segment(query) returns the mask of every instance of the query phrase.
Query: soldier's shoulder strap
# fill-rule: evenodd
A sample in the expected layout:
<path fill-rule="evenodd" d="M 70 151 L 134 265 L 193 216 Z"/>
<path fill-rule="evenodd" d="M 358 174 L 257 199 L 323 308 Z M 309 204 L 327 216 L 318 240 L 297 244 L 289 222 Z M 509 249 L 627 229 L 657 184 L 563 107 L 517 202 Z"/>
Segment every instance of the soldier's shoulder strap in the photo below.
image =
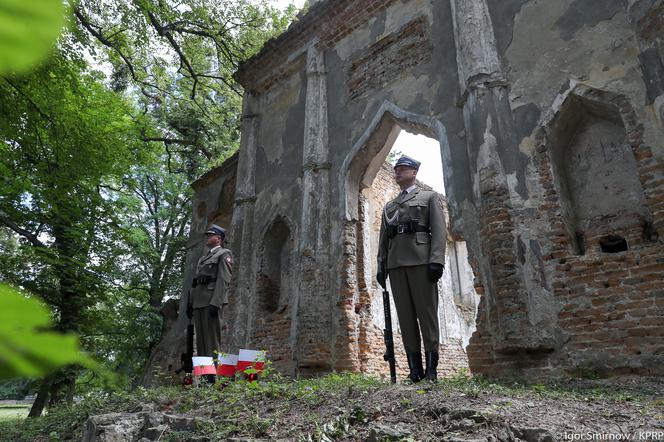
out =
<path fill-rule="evenodd" d="M 223 247 L 221 247 L 215 251 L 213 255 L 215 257 L 219 257 L 228 253 L 229 254 L 231 253 L 230 250 Z"/>
<path fill-rule="evenodd" d="M 421 200 L 427 200 L 442 201 L 443 196 L 437 192 L 433 190 L 425 190 L 421 189 L 418 196 Z"/>
<path fill-rule="evenodd" d="M 383 209 L 383 222 L 387 224 L 387 225 L 391 225 L 395 223 L 398 217 L 398 205 L 397 201 L 398 197 L 391 200 L 386 203 Z"/>

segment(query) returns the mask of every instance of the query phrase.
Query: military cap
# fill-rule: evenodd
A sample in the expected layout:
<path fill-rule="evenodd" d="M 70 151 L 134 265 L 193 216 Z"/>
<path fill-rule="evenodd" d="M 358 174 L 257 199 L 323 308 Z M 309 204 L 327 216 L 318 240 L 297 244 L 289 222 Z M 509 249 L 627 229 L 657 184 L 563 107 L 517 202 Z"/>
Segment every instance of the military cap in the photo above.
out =
<path fill-rule="evenodd" d="M 416 170 L 420 170 L 419 169 L 421 163 L 418 161 L 408 156 L 404 155 L 396 162 L 396 163 L 394 167 L 403 166 L 405 166 Z"/>
<path fill-rule="evenodd" d="M 215 235 L 219 235 L 223 238 L 225 238 L 225 229 L 224 229 L 219 226 L 215 224 L 212 224 L 205 233 L 206 235 L 208 234 Z"/>

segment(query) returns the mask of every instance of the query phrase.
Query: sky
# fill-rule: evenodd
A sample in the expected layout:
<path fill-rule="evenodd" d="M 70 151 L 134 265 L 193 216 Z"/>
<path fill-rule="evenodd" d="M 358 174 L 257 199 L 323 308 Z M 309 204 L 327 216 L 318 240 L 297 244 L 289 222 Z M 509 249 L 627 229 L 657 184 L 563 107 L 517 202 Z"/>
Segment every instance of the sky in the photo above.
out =
<path fill-rule="evenodd" d="M 271 0 L 270 3 L 279 8 L 283 10 L 284 9 L 291 3 L 300 8 L 302 7 L 305 1 L 306 0 Z"/>
<path fill-rule="evenodd" d="M 402 130 L 399 135 L 391 151 L 400 151 L 402 154 L 407 155 L 422 163 L 418 172 L 417 178 L 424 183 L 429 185 L 436 191 L 444 195 L 445 193 L 440 150 L 440 145 L 438 141 L 421 135 L 415 135 Z"/>

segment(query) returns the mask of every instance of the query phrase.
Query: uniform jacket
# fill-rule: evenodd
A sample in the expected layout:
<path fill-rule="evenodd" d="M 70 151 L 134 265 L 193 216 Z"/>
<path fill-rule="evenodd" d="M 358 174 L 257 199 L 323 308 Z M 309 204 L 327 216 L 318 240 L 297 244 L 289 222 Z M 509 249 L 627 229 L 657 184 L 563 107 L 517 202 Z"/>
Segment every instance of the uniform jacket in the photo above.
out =
<path fill-rule="evenodd" d="M 216 279 L 216 281 L 194 287 L 190 290 L 191 301 L 193 308 L 202 308 L 210 305 L 220 307 L 228 303 L 228 292 L 232 271 L 232 255 L 230 250 L 220 247 L 212 253 L 208 252 L 207 254 L 200 258 L 197 264 L 196 277 L 205 275 Z"/>
<path fill-rule="evenodd" d="M 443 210 L 443 204 L 441 196 L 435 192 L 416 188 L 405 196 L 400 195 L 386 204 L 383 212 L 380 232 L 378 252 L 378 269 L 388 270 L 394 268 L 420 265 L 432 263 L 445 264 L 445 253 L 447 233 Z M 430 230 L 398 234 L 392 238 L 388 238 L 388 225 L 394 225 L 407 222 L 417 218 L 420 228 Z"/>

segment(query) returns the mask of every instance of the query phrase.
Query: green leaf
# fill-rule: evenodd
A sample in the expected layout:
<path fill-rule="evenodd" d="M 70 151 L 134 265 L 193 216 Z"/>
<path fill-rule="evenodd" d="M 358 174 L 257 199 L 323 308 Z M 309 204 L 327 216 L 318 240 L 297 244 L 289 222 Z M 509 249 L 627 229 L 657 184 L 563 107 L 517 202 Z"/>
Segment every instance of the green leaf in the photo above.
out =
<path fill-rule="evenodd" d="M 31 67 L 44 57 L 53 46 L 64 24 L 63 4 L 62 0 L 0 0 L 0 75 L 12 71 L 23 71 Z"/>
<path fill-rule="evenodd" d="M 21 376 L 30 377 L 42 376 L 59 367 L 71 364 L 78 364 L 92 369 L 96 368 L 96 363 L 79 351 L 78 337 L 43 330 L 51 326 L 50 314 L 47 309 L 35 299 L 28 298 L 9 286 L 0 284 L 0 380 Z"/>

